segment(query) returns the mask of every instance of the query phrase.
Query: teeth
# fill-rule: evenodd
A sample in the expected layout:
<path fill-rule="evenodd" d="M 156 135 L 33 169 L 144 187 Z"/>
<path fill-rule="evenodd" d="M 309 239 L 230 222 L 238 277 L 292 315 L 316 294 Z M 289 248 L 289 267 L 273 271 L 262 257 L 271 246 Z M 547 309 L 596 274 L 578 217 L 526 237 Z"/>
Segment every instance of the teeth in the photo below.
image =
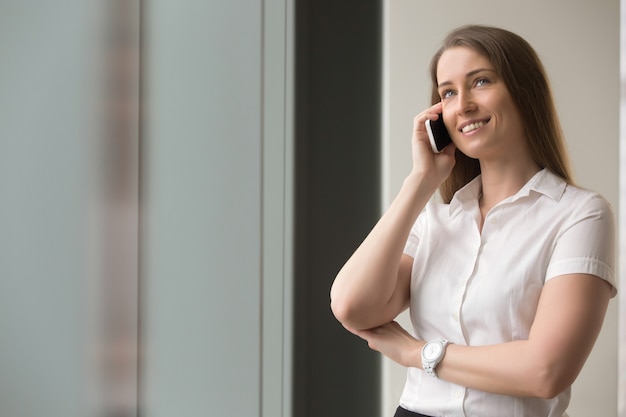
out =
<path fill-rule="evenodd" d="M 482 121 L 480 122 L 474 123 L 467 125 L 466 126 L 462 128 L 462 132 L 465 133 L 467 133 L 477 129 L 485 125 L 487 123 Z"/>

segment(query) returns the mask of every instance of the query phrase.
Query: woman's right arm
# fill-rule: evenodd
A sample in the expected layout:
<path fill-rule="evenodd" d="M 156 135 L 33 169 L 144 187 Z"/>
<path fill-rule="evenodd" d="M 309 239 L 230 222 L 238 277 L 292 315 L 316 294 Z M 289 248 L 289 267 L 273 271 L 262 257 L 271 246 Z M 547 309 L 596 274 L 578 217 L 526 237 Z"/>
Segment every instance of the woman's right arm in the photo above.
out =
<path fill-rule="evenodd" d="M 400 191 L 390 206 L 366 238 L 341 269 L 334 281 L 331 291 L 331 308 L 337 319 L 346 327 L 358 330 L 368 329 L 380 326 L 391 321 L 408 306 L 410 281 L 413 258 L 402 253 L 410 231 L 419 214 L 438 187 L 450 173 L 454 164 L 454 145 L 448 146 L 441 154 L 434 154 L 431 149 L 424 124 L 426 119 L 436 119 L 442 107 L 438 104 L 415 117 L 412 142 L 413 168 L 410 174 L 405 180 Z"/>

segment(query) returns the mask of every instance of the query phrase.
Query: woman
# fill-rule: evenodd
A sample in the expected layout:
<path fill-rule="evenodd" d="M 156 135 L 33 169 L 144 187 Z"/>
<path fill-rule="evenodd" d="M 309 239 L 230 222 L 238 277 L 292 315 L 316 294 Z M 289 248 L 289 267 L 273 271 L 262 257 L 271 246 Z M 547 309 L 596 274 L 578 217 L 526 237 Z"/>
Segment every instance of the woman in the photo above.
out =
<path fill-rule="evenodd" d="M 336 277 L 331 290 L 331 307 L 336 317 L 347 329 L 368 341 L 369 346 L 408 368 L 407 379 L 396 416 L 550 416 L 566 416 L 571 386 L 587 358 L 600 331 L 610 298 L 616 294 L 614 267 L 615 259 L 615 224 L 610 206 L 601 196 L 573 185 L 562 135 L 544 68 L 531 46 L 516 34 L 495 27 L 465 26 L 450 33 L 432 61 L 433 105 L 414 118 L 412 145 L 413 166 L 394 201 Z M 424 122 L 442 117 L 453 142 L 440 153 L 432 152 Z M 410 335 L 393 320 L 409 306 L 415 336 Z M 430 200 L 438 188 L 444 203 Z"/>

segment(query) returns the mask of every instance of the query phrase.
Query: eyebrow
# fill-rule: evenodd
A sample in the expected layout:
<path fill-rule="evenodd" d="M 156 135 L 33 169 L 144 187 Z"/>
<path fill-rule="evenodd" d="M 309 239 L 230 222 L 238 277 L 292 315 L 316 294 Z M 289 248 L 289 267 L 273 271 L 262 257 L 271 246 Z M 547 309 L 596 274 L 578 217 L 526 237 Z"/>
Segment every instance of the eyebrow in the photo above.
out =
<path fill-rule="evenodd" d="M 465 74 L 465 78 L 469 78 L 479 73 L 484 72 L 496 72 L 495 70 L 487 68 L 480 68 L 473 70 Z M 436 87 L 440 88 L 444 86 L 452 85 L 452 81 L 445 81 L 441 83 Z"/>

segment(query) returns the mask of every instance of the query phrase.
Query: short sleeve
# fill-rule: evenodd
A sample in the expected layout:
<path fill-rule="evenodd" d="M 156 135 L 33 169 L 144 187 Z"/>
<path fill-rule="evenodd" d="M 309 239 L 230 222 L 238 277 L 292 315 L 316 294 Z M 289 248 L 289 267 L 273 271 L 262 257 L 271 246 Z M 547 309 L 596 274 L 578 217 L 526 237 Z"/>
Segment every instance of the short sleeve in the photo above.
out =
<path fill-rule="evenodd" d="M 567 218 L 557 238 L 556 244 L 546 273 L 546 282 L 554 277 L 566 274 L 582 273 L 594 275 L 609 282 L 613 288 L 612 297 L 617 293 L 617 286 L 615 272 L 616 242 L 616 228 L 614 216 L 611 206 L 604 198 L 594 193 L 585 198 L 573 211 L 571 216 Z"/>

